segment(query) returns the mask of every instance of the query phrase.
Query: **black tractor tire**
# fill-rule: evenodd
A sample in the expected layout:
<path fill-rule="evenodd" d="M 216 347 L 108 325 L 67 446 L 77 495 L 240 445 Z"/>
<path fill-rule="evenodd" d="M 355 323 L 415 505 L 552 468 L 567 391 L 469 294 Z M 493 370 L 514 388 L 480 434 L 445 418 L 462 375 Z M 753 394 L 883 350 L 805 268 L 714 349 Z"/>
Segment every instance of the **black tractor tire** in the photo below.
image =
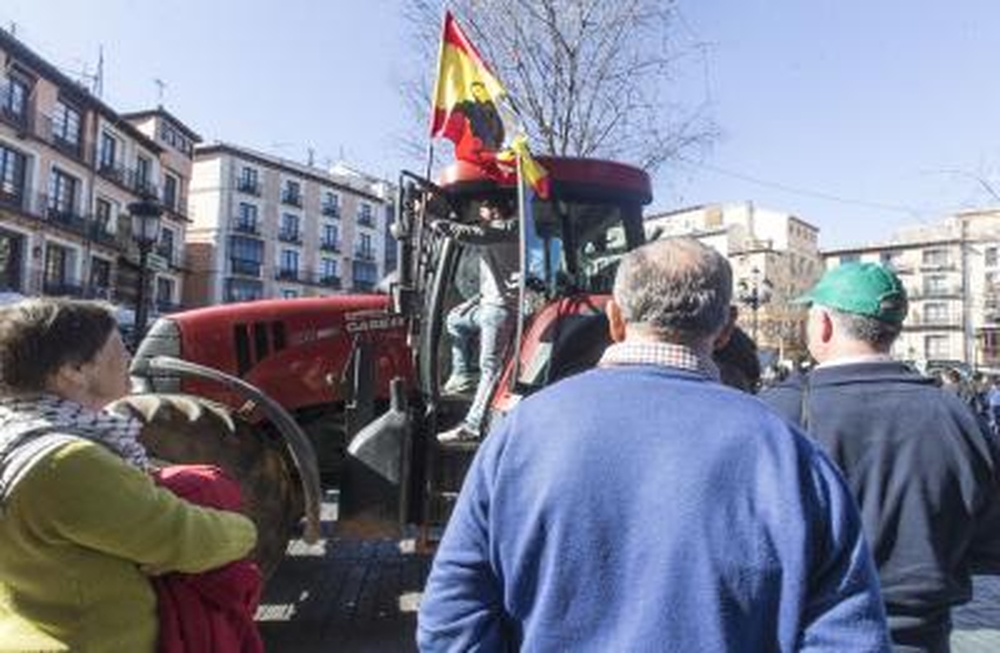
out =
<path fill-rule="evenodd" d="M 240 483 L 244 512 L 256 523 L 259 540 L 253 555 L 266 580 L 271 576 L 282 559 L 304 512 L 304 503 L 300 480 L 281 444 L 268 428 L 253 424 L 228 407 L 196 396 L 180 394 L 138 394 L 125 397 L 111 406 L 115 412 L 138 419 L 143 426 L 139 437 L 156 464 L 215 464 Z"/>

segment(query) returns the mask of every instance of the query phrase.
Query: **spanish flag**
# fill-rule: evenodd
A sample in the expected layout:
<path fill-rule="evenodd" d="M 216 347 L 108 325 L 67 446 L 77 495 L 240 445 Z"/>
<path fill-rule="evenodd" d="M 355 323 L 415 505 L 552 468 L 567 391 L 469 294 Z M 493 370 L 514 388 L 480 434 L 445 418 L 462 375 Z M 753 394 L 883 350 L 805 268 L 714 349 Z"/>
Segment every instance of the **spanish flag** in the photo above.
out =
<path fill-rule="evenodd" d="M 506 90 L 490 69 L 450 12 L 446 12 L 443 27 L 438 73 L 433 96 L 433 105 L 430 137 L 444 137 L 455 143 L 455 158 L 478 165 L 487 175 L 506 183 L 514 183 L 518 169 L 538 196 L 548 198 L 548 176 L 544 168 L 535 161 L 528 150 L 526 138 L 520 134 L 506 146 L 507 128 L 502 111 L 507 111 L 508 116 L 516 113 L 506 100 Z"/>
<path fill-rule="evenodd" d="M 456 158 L 478 164 L 495 164 L 497 154 L 503 146 L 505 138 L 505 126 L 497 106 L 506 91 L 488 67 L 477 50 L 462 30 L 450 12 L 445 13 L 437 79 L 433 96 L 434 103 L 430 137 L 444 136 L 455 143 Z"/>

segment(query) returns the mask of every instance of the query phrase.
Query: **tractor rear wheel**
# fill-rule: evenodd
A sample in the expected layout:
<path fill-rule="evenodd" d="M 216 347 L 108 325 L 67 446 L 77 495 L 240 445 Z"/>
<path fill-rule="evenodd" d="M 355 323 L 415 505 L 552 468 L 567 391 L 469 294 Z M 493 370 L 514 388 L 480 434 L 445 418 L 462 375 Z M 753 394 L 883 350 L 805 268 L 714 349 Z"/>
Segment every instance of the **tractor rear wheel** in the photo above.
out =
<path fill-rule="evenodd" d="M 138 419 L 142 424 L 140 439 L 153 459 L 160 464 L 215 464 L 240 483 L 243 502 L 243 512 L 255 522 L 258 530 L 258 543 L 253 555 L 266 579 L 273 573 L 280 561 L 304 511 L 304 501 L 298 476 L 277 438 L 267 428 L 252 424 L 227 406 L 191 395 L 175 394 L 138 394 L 128 396 L 112 405 L 112 411 Z"/>

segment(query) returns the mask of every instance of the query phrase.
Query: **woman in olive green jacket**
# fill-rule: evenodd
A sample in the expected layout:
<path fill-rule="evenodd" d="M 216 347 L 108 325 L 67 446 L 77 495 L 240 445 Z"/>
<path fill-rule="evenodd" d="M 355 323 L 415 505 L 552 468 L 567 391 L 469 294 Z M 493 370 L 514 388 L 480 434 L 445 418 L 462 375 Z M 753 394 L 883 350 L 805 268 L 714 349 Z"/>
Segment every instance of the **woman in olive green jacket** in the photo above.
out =
<path fill-rule="evenodd" d="M 194 506 L 153 484 L 145 451 L 136 439 L 138 423 L 103 411 L 104 405 L 128 393 L 128 356 L 109 309 L 98 303 L 34 298 L 0 310 L 0 553 L 0 651 L 153 652 L 157 645 L 156 597 L 147 576 L 171 571 L 202 572 L 246 556 L 256 543 L 256 531 L 251 520 L 238 514 Z"/>

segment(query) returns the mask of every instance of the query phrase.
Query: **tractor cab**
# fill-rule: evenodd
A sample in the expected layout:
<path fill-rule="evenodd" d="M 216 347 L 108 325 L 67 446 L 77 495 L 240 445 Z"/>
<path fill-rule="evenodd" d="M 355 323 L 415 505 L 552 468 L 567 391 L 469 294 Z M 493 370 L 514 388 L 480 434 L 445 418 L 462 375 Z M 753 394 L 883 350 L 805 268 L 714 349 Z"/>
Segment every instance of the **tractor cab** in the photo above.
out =
<path fill-rule="evenodd" d="M 444 523 L 477 443 L 440 444 L 434 435 L 459 423 L 470 407 L 472 392 L 446 394 L 442 388 L 451 371 L 451 342 L 446 329 L 446 317 L 455 306 L 474 299 L 479 290 L 479 258 L 485 245 L 467 245 L 432 228 L 436 219 L 475 224 L 482 203 L 500 198 L 519 207 L 517 185 L 504 185 L 484 176 L 476 167 L 460 162 L 445 170 L 438 185 L 406 173 L 401 180 L 400 214 L 396 234 L 399 245 L 399 277 L 391 289 L 393 310 L 406 319 L 416 373 L 416 386 L 408 393 L 402 383 L 395 386 L 390 410 L 355 436 L 348 449 L 347 473 L 341 488 L 341 521 L 365 523 L 368 528 L 376 521 L 431 525 Z M 565 158 L 539 158 L 551 177 L 549 198 L 531 197 L 517 216 L 519 264 L 516 326 L 503 351 L 501 373 L 490 389 L 490 400 L 482 431 L 525 396 L 561 378 L 594 366 L 609 341 L 604 311 L 621 255 L 643 243 L 642 208 L 652 199 L 647 173 L 633 167 L 608 161 Z"/>

